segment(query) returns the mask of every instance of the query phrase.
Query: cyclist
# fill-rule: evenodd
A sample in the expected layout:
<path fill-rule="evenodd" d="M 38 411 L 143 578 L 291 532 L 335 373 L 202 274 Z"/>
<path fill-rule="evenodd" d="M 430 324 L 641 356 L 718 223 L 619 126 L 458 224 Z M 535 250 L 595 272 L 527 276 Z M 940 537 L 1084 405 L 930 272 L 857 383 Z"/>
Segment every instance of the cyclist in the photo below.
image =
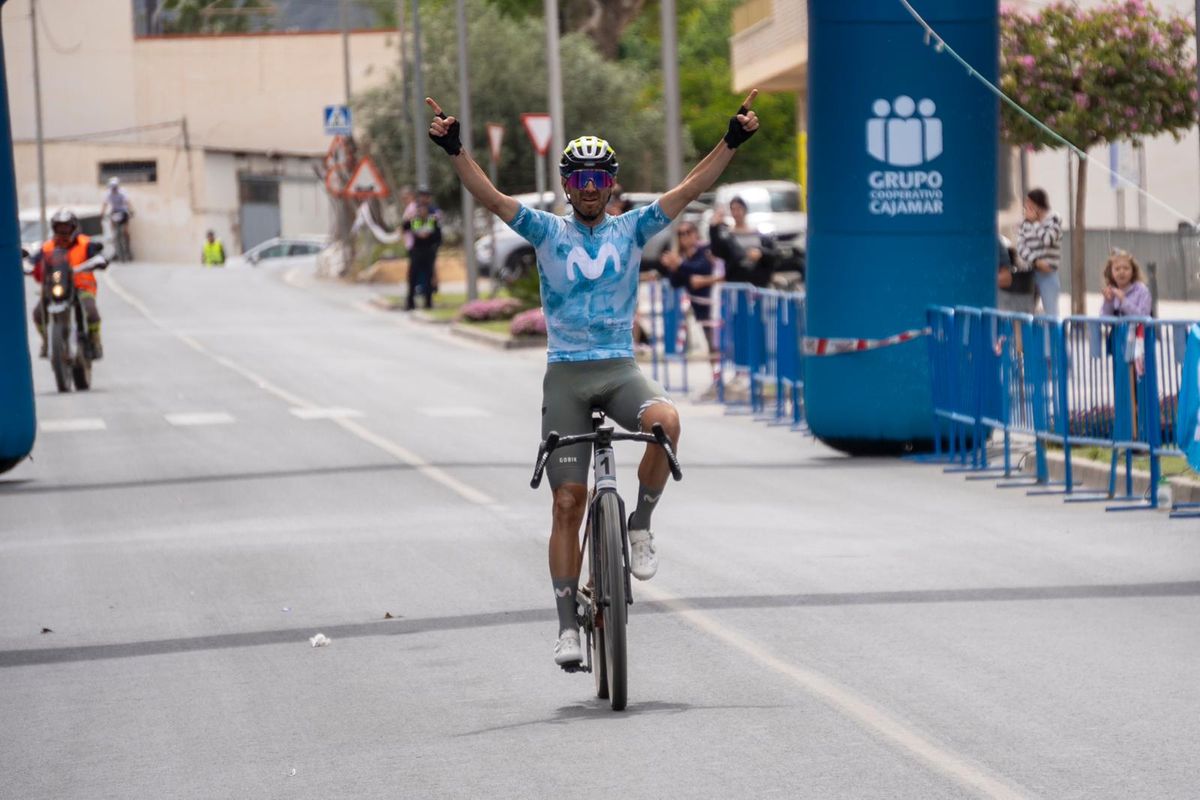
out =
<path fill-rule="evenodd" d="M 120 259 L 131 261 L 133 255 L 129 252 L 128 239 L 128 224 L 133 212 L 127 194 L 120 188 L 120 179 L 114 176 L 108 180 L 108 190 L 103 199 L 100 213 L 102 218 L 108 218 L 111 223 L 114 240 L 114 249 Z"/>
<path fill-rule="evenodd" d="M 497 190 L 461 144 L 457 119 L 445 115 L 432 97 L 425 100 L 435 114 L 429 129 L 430 138 L 448 153 L 457 175 L 476 199 L 535 247 L 548 335 L 548 365 L 543 384 L 542 435 L 554 430 L 565 435 L 591 432 L 590 409 L 597 404 L 623 428 L 648 431 L 659 422 L 675 445 L 680 435 L 679 414 L 659 384 L 644 376 L 634 360 L 633 329 L 641 251 L 648 239 L 664 228 L 721 175 L 740 145 L 756 132 L 760 122 L 750 109 L 758 90 L 753 90 L 730 121 L 724 139 L 677 185 L 653 203 L 614 217 L 606 212 L 618 170 L 616 153 L 606 140 L 586 135 L 569 142 L 560 159 L 560 180 L 573 212 L 563 217 L 527 207 Z M 548 560 L 559 618 L 555 663 L 570 669 L 582 661 L 575 593 L 580 569 L 579 532 L 587 504 L 588 445 L 557 449 L 546 468 L 554 498 Z M 629 519 L 630 570 L 637 579 L 649 580 L 659 565 L 649 522 L 669 477 L 669 466 L 661 447 L 650 445 L 640 463 L 638 502 Z"/>

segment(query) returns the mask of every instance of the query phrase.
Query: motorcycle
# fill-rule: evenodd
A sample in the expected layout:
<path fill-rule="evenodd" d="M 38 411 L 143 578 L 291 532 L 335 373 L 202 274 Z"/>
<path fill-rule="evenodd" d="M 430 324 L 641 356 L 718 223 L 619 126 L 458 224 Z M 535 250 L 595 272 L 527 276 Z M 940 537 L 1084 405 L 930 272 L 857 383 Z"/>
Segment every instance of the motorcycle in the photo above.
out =
<path fill-rule="evenodd" d="M 91 369 L 94 353 L 83 306 L 74 279 L 74 272 L 90 272 L 107 267 L 107 260 L 100 254 L 73 269 L 63 258 L 43 265 L 41 302 L 46 326 L 45 333 L 49 359 L 59 392 L 69 392 L 73 388 L 86 391 L 91 386 Z M 33 272 L 32 266 L 27 264 L 25 270 L 28 275 Z"/>
<path fill-rule="evenodd" d="M 132 213 L 128 211 L 115 210 L 110 213 L 110 220 L 112 227 L 116 260 L 130 263 L 133 259 L 128 228 Z"/>

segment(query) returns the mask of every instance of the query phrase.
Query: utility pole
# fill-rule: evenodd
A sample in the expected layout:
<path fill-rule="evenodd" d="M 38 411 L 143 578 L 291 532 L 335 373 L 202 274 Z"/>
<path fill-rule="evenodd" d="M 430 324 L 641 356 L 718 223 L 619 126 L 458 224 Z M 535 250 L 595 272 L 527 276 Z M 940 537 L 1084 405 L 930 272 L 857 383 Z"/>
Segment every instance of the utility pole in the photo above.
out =
<path fill-rule="evenodd" d="M 544 0 L 545 20 L 547 31 L 547 59 L 549 90 L 549 108 L 552 128 L 550 157 L 552 169 L 557 177 L 558 160 L 565 146 L 564 129 L 565 125 L 563 103 L 559 37 L 559 18 L 557 0 Z M 554 208 L 559 209 L 564 208 L 565 203 L 560 180 L 552 179 L 550 183 L 555 195 Z M 541 156 L 536 156 L 537 160 L 542 161 Z"/>
<path fill-rule="evenodd" d="M 471 156 L 472 149 L 471 101 L 468 65 L 468 33 L 465 10 L 465 0 L 457 0 L 456 17 L 457 24 L 460 109 L 460 138 L 465 152 Z M 462 204 L 463 243 L 467 272 L 467 300 L 474 300 L 478 298 L 477 285 L 477 268 L 474 249 L 474 219 L 475 213 L 474 198 L 463 183 L 461 190 Z"/>
<path fill-rule="evenodd" d="M 405 40 L 407 9 L 405 0 L 397 0 L 396 9 L 398 34 L 399 38 L 400 72 L 402 91 L 402 103 L 404 124 L 411 127 L 412 123 L 412 111 L 411 94 L 409 82 L 410 77 L 407 54 L 407 46 Z"/>
<path fill-rule="evenodd" d="M 35 113 L 35 131 L 37 156 L 39 209 L 42 240 L 48 238 L 46 207 L 46 190 L 44 144 L 42 116 L 39 51 L 38 47 L 37 12 L 37 0 L 30 0 L 34 91 Z"/>
<path fill-rule="evenodd" d="M 339 11 L 340 19 L 343 65 L 344 91 L 344 102 L 349 107 L 351 99 L 351 88 L 348 21 L 347 11 L 348 7 L 348 0 L 340 0 L 340 6 Z"/>
<path fill-rule="evenodd" d="M 664 86 L 666 184 L 664 189 L 671 189 L 682 181 L 683 175 L 679 79 L 678 64 L 677 25 L 675 0 L 661 0 L 662 65 Z"/>
<path fill-rule="evenodd" d="M 421 33 L 419 7 L 419 0 L 412 0 L 414 47 L 413 81 L 414 91 L 413 105 L 414 109 L 414 149 L 416 161 L 416 174 L 417 188 L 429 188 L 429 158 L 428 143 L 425 126 L 421 123 L 427 116 L 424 103 L 424 98 Z"/>

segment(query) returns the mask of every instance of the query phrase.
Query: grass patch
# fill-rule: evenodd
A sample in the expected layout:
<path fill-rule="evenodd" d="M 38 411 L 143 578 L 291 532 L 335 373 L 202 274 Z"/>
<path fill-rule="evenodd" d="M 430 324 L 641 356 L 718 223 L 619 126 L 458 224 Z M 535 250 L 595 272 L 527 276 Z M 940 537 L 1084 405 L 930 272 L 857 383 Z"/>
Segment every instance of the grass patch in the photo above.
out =
<path fill-rule="evenodd" d="M 1180 456 L 1164 456 L 1159 459 L 1161 474 L 1165 477 L 1182 477 L 1200 481 L 1200 476 L 1192 471 L 1185 458 Z M 1105 464 L 1111 464 L 1112 449 L 1094 446 L 1072 448 L 1072 455 Z M 1149 456 L 1134 453 L 1133 468 L 1144 472 L 1149 472 Z M 1125 462 L 1125 453 L 1121 451 L 1118 455 L 1118 469 L 1123 470 Z"/>

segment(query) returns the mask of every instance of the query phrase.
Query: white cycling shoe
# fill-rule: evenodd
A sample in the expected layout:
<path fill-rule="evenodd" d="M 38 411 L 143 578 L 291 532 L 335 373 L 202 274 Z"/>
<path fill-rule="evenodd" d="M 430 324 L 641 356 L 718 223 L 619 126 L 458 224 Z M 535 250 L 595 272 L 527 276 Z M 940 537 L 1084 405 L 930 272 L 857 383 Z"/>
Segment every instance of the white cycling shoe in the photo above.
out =
<path fill-rule="evenodd" d="M 579 631 L 574 629 L 564 629 L 560 634 L 554 649 L 555 662 L 560 666 L 566 666 L 581 663 L 583 659 Z"/>
<path fill-rule="evenodd" d="M 652 532 L 648 530 L 639 530 L 631 529 L 628 533 L 630 549 L 630 570 L 634 577 L 643 581 L 649 580 L 656 574 L 658 567 L 658 561 Z"/>

